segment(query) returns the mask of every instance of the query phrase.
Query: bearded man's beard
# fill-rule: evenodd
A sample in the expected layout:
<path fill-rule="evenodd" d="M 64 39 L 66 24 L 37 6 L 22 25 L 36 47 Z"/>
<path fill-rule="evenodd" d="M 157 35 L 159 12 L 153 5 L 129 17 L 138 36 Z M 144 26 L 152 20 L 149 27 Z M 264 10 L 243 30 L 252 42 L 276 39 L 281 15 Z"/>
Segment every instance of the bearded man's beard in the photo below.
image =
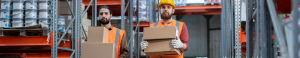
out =
<path fill-rule="evenodd" d="M 161 19 L 171 19 L 172 15 L 168 13 L 169 14 L 163 15 L 161 15 Z"/>

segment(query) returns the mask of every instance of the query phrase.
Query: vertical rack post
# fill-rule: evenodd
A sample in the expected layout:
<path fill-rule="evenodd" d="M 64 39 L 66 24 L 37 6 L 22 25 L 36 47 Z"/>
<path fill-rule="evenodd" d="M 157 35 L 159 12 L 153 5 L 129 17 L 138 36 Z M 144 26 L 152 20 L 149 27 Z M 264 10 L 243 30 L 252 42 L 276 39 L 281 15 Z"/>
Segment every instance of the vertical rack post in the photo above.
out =
<path fill-rule="evenodd" d="M 246 12 L 247 16 L 246 14 L 246 32 L 247 40 L 246 45 L 247 49 L 246 47 L 247 51 L 247 55 L 245 55 L 249 58 L 252 58 L 253 50 L 253 43 L 252 45 L 253 41 L 253 21 L 252 17 L 253 11 L 253 0 L 247 0 L 246 5 L 247 5 L 246 8 L 247 11 Z"/>
<path fill-rule="evenodd" d="M 235 47 L 234 49 L 235 43 L 234 44 L 235 40 L 234 36 L 235 32 L 234 33 L 235 27 L 234 29 L 235 23 L 234 25 L 235 21 L 233 20 L 236 20 L 234 17 L 235 14 L 233 14 L 237 12 L 234 12 L 234 8 L 235 4 L 234 6 L 234 0 L 230 0 L 230 6 L 231 4 L 230 9 L 230 23 L 231 21 L 230 26 L 231 26 L 230 29 L 230 42 L 231 40 L 230 49 L 231 49 L 230 52 L 230 57 L 234 57 L 235 55 L 235 51 L 234 53 Z"/>
<path fill-rule="evenodd" d="M 272 32 L 271 27 L 271 22 L 270 18 L 271 20 L 270 15 L 268 11 L 264 12 L 266 13 L 266 17 L 265 22 L 266 26 L 265 24 L 266 28 L 265 26 L 266 30 L 265 28 L 266 32 L 265 30 L 266 34 L 266 39 L 265 37 L 266 43 L 266 54 L 267 52 L 266 57 L 270 58 L 274 58 L 270 55 L 272 54 L 271 49 L 272 51 L 271 44 L 272 41 L 271 36 L 271 30 Z M 268 10 L 268 8 L 265 9 Z M 277 19 L 276 18 L 276 20 L 277 20 Z"/>
<path fill-rule="evenodd" d="M 52 3 L 52 17 L 53 15 L 52 19 L 53 17 L 52 22 L 53 20 L 51 27 L 52 27 L 53 37 L 53 44 L 52 42 L 53 46 L 51 48 L 51 58 L 57 58 L 57 47 L 56 44 L 57 46 L 56 42 L 57 44 L 58 32 L 57 34 L 58 30 L 58 24 L 57 26 L 58 20 L 57 21 L 58 12 L 57 14 L 58 10 L 58 3 L 57 5 L 58 1 L 59 0 L 55 0 L 51 1 Z"/>
<path fill-rule="evenodd" d="M 225 24 L 224 26 L 225 22 L 226 14 L 225 13 L 226 7 L 223 7 L 221 10 L 222 14 L 221 12 L 221 18 L 222 16 L 221 21 L 221 32 L 222 36 L 221 34 L 222 41 L 221 39 L 221 57 L 224 58 L 225 58 L 225 43 L 224 45 L 225 41 L 225 32 L 224 34 L 225 30 Z M 220 0 L 222 1 L 222 5 L 225 6 L 226 6 L 225 0 Z"/>
<path fill-rule="evenodd" d="M 157 22 L 159 21 L 160 17 L 160 11 L 159 10 L 160 10 L 157 4 L 155 3 L 159 3 L 161 1 L 159 0 L 155 0 L 154 4 L 155 4 L 155 8 L 154 9 L 156 9 L 157 6 L 158 8 L 158 12 L 156 12 L 156 10 L 155 11 L 155 16 L 157 14 L 156 19 L 155 17 L 152 23 Z"/>
<path fill-rule="evenodd" d="M 78 8 L 77 9 L 78 11 L 77 11 L 78 13 L 77 13 L 77 18 L 78 18 L 78 25 L 77 25 L 78 27 L 77 27 L 78 28 L 78 34 L 79 34 L 78 42 L 77 40 L 78 44 L 77 45 L 78 45 L 78 52 L 77 54 L 79 58 L 81 57 L 81 48 L 82 46 L 81 45 L 82 45 L 82 37 L 84 37 L 82 36 L 83 34 L 82 34 L 84 32 L 85 33 L 85 31 L 83 31 L 82 18 L 83 16 L 82 16 L 82 0 L 78 0 L 77 5 Z M 84 15 L 84 14 L 83 14 Z"/>
<path fill-rule="evenodd" d="M 300 17 L 298 16 L 300 12 L 298 6 L 299 8 L 299 3 L 300 1 L 298 0 L 293 0 L 292 7 L 292 8 L 294 11 L 292 15 L 293 15 L 294 21 L 294 30 L 293 28 L 294 36 L 294 41 L 293 39 L 294 43 L 293 41 L 294 48 L 293 49 L 294 53 L 293 51 L 292 54 L 293 56 L 290 57 L 295 58 L 299 58 L 300 57 L 299 53 L 300 54 L 300 53 L 299 50 L 300 52 L 300 47 L 296 45 L 299 45 L 300 43 L 300 36 L 299 38 L 300 34 L 300 30 L 299 32 L 300 26 L 299 28 L 300 24 L 299 25 L 300 21 L 299 23 L 300 19 L 299 21 Z"/>
<path fill-rule="evenodd" d="M 230 1 L 226 1 L 225 4 L 226 2 L 226 22 L 225 20 L 226 24 L 225 22 L 226 28 L 225 27 L 226 31 L 226 40 L 225 38 L 226 42 L 226 49 L 227 49 L 226 53 L 226 57 L 230 58 L 230 53 L 231 55 L 230 50 L 230 44 L 231 46 L 230 41 L 231 43 L 230 38 L 231 40 L 230 35 L 230 23 L 231 25 L 230 19 L 231 21 L 230 13 L 231 12 L 230 9 L 231 4 L 230 6 Z"/>
<path fill-rule="evenodd" d="M 266 37 L 267 39 L 266 35 L 267 37 L 266 32 L 266 23 L 265 25 L 266 21 L 265 18 L 266 20 L 265 15 L 266 17 L 265 13 L 266 15 L 265 10 L 265 0 L 260 0 L 260 19 L 259 19 L 261 22 L 261 26 L 260 24 L 261 28 L 260 26 L 261 32 L 260 30 L 261 34 L 261 39 L 260 37 L 261 41 L 261 45 L 260 43 L 261 47 L 261 52 L 260 50 L 261 56 L 263 58 L 267 58 L 266 54 L 267 56 L 267 50 L 266 46 L 267 42 L 266 44 Z"/>
<path fill-rule="evenodd" d="M 255 38 L 256 42 L 256 49 L 255 47 L 256 51 L 256 56 L 254 57 L 258 57 L 256 58 L 260 57 L 260 51 L 259 53 L 260 49 L 260 19 L 259 21 L 260 17 L 260 14 L 261 16 L 260 11 L 260 5 L 259 0 L 256 0 L 256 8 L 257 12 L 256 19 L 256 28 L 255 26 L 256 30 L 255 32 L 256 36 L 256 40 Z"/>
<path fill-rule="evenodd" d="M 93 1 L 92 12 L 92 26 L 97 26 L 97 19 L 98 21 L 97 14 L 97 0 L 93 0 L 94 2 Z"/>
<path fill-rule="evenodd" d="M 235 31 L 234 37 L 235 35 L 235 57 L 237 58 L 241 58 L 241 44 L 239 42 L 239 30 L 240 26 L 241 14 L 241 5 L 242 1 L 240 0 L 235 0 L 234 5 L 235 3 L 235 9 L 234 7 L 235 12 L 234 10 L 235 14 L 234 12 L 235 16 L 234 14 L 235 20 L 234 19 L 235 23 L 234 26 L 235 30 L 234 33 Z"/>
<path fill-rule="evenodd" d="M 134 40 L 133 27 L 133 15 L 134 11 L 133 6 L 133 0 L 130 0 L 129 7 L 129 16 L 128 14 L 129 18 L 129 32 L 128 30 L 129 34 L 128 33 L 130 40 L 128 44 L 129 44 L 129 48 L 130 50 L 129 51 L 130 55 L 129 53 L 130 57 L 131 58 L 133 58 L 134 53 L 133 55 L 134 51 L 133 48 L 134 50 L 133 46 L 134 48 L 133 44 L 134 44 L 133 38 Z M 131 41 L 131 42 L 130 43 L 130 41 Z"/>
<path fill-rule="evenodd" d="M 284 38 L 283 33 L 277 18 L 278 18 L 277 15 L 277 14 L 274 3 L 272 0 L 267 0 L 267 4 L 269 9 L 269 14 L 270 12 L 271 18 L 273 20 L 271 20 L 274 26 L 274 28 L 276 35 L 275 35 L 277 38 L 277 40 L 280 46 L 281 53 L 283 57 L 284 58 L 291 58 L 288 56 L 289 54 L 287 50 L 286 42 Z M 292 1 L 295 3 L 299 4 L 299 1 Z M 297 5 L 293 5 L 293 7 L 297 7 Z M 298 19 L 293 18 L 296 20 Z M 294 57 L 296 58 L 300 57 L 298 56 L 299 57 Z M 297 14 L 299 12 L 298 10 Z M 295 26 L 297 27 L 299 27 L 299 26 Z M 296 22 L 298 21 L 293 21 Z M 298 31 L 293 31 L 296 32 Z M 296 41 L 298 40 L 293 40 Z M 295 23 L 294 27 L 295 25 L 296 25 Z M 296 38 L 295 36 L 294 38 Z M 294 58 L 293 56 L 292 58 Z"/>
<path fill-rule="evenodd" d="M 138 58 L 140 58 L 140 55 L 139 50 L 140 52 L 139 47 L 140 47 L 139 42 L 140 42 L 139 35 L 139 27 L 140 29 L 139 25 L 139 21 L 140 23 L 139 18 L 139 0 L 136 0 L 136 25 L 137 23 L 136 28 L 136 32 L 137 30 L 136 35 L 136 40 L 137 38 L 136 43 L 136 47 L 135 45 L 136 49 L 136 52 L 135 50 L 136 54 L 135 57 Z M 143 0 L 143 2 L 144 2 L 144 1 Z M 148 14 L 149 14 L 149 13 L 148 12 Z"/>
<path fill-rule="evenodd" d="M 126 27 L 125 23 L 125 19 L 124 17 L 125 15 L 125 11 L 126 13 L 124 6 L 125 8 L 125 0 L 122 0 L 121 11 L 121 29 L 124 30 L 125 30 L 125 25 Z"/>
<path fill-rule="evenodd" d="M 74 21 L 75 20 L 73 24 L 74 35 L 75 35 L 73 39 L 74 41 L 73 40 L 74 44 L 73 43 L 74 47 L 74 49 L 73 53 L 74 51 L 74 56 L 75 58 L 79 58 L 77 54 L 78 54 L 77 50 L 78 50 L 77 46 L 78 47 L 77 45 L 79 43 L 77 42 L 77 38 L 79 38 L 78 35 L 78 27 L 77 29 L 78 25 L 77 21 L 78 23 L 78 18 L 76 17 L 74 17 Z M 73 0 L 72 2 L 73 6 L 72 4 L 73 8 L 72 6 L 74 12 L 72 13 L 75 14 L 75 16 L 76 16 L 78 12 L 77 11 L 77 0 Z"/>
<path fill-rule="evenodd" d="M 148 17 L 151 24 L 153 22 L 153 18 L 156 18 L 154 17 L 153 16 L 153 11 L 154 13 L 156 9 L 153 7 L 153 1 L 156 1 L 154 0 L 148 0 L 149 5 L 148 9 L 149 7 L 148 11 L 149 9 L 149 13 L 147 14 L 150 14 Z"/>

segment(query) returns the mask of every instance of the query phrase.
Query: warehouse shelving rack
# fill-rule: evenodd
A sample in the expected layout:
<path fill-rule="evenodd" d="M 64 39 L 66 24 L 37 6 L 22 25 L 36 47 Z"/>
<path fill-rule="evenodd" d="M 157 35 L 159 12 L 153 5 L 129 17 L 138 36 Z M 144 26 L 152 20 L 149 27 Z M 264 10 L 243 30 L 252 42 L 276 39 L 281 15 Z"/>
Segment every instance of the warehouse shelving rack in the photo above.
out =
<path fill-rule="evenodd" d="M 53 7 L 53 16 L 54 16 L 52 28 L 53 36 L 53 44 L 51 52 L 51 57 L 54 58 L 58 58 L 58 49 L 67 50 L 67 51 L 71 51 L 72 53 L 70 56 L 70 58 L 80 58 L 81 54 L 82 36 L 82 31 L 84 31 L 82 26 L 82 22 L 81 21 L 84 15 L 85 14 L 86 14 L 90 6 L 92 5 L 92 26 L 97 26 L 97 19 L 98 21 L 97 12 L 97 6 L 100 5 L 108 5 L 106 4 L 101 4 L 101 1 L 95 0 L 84 0 L 85 2 L 83 3 L 86 3 L 86 1 L 90 1 L 83 13 L 80 7 L 85 7 L 81 5 L 78 4 L 82 4 L 82 0 L 72 0 L 73 7 L 72 11 L 70 5 L 70 3 L 68 3 L 70 9 L 72 13 L 73 18 L 71 22 L 67 28 L 69 28 L 70 25 L 73 25 L 72 32 L 72 48 L 66 48 L 58 47 L 59 43 L 61 42 L 62 38 L 58 38 L 59 35 L 57 33 L 58 29 L 57 28 L 57 24 L 55 23 L 58 23 L 57 18 L 57 14 L 58 8 L 54 6 L 58 6 L 57 5 L 58 0 L 54 0 Z M 134 36 L 132 27 L 133 28 L 132 24 L 133 24 L 132 20 L 133 10 L 132 3 L 130 3 L 129 10 L 129 28 L 127 34 L 130 40 L 129 39 L 130 57 L 132 58 L 133 56 L 134 51 L 133 48 L 133 39 L 132 41 L 133 37 L 134 39 L 133 34 Z M 123 2 L 119 3 L 121 2 L 111 2 L 113 3 L 117 3 L 122 4 L 121 7 L 121 15 L 122 17 L 121 22 L 122 26 L 121 29 L 125 30 L 125 19 L 124 15 L 126 11 L 125 7 L 124 9 L 125 1 L 123 0 L 119 0 Z M 61 37 L 64 37 L 66 33 L 65 31 Z M 84 32 L 85 36 L 87 35 Z M 129 1 L 132 2 L 132 0 Z M 65 0 L 67 1 L 69 0 Z M 109 2 L 108 4 L 110 4 Z M 136 54 L 138 54 L 137 52 Z"/>
<path fill-rule="evenodd" d="M 26 54 L 27 56 L 34 55 L 43 55 L 41 56 L 34 56 L 37 57 L 41 57 L 62 58 L 80 58 L 81 52 L 82 39 L 83 35 L 87 36 L 84 32 L 82 35 L 82 31 L 84 31 L 81 20 L 85 14 L 89 9 L 89 8 L 92 4 L 92 26 L 97 26 L 97 6 L 100 5 L 108 5 L 106 4 L 101 4 L 101 1 L 97 0 L 72 0 L 71 4 L 73 4 L 72 8 L 70 7 L 70 3 L 68 3 L 72 14 L 72 23 L 67 26 L 66 28 L 68 28 L 72 25 L 73 26 L 72 31 L 72 37 L 71 41 L 65 41 L 67 42 L 67 46 L 62 45 L 63 38 L 66 34 L 66 32 L 64 32 L 62 36 L 58 34 L 58 24 L 57 26 L 58 20 L 58 1 L 60 0 L 52 0 L 51 3 L 52 10 L 51 13 L 53 17 L 52 18 L 51 33 L 49 43 L 44 40 L 48 40 L 45 36 L 38 38 L 29 38 L 29 40 L 22 42 L 36 41 L 34 42 L 38 41 L 35 39 L 40 39 L 44 45 L 51 47 L 51 53 L 31 53 Z M 133 58 L 134 54 L 136 55 L 135 57 L 139 58 L 139 48 L 138 41 L 140 40 L 135 40 L 138 42 L 134 43 L 133 41 L 134 35 L 133 27 L 136 27 L 135 31 L 137 35 L 135 36 L 139 36 L 139 27 L 146 27 L 150 25 L 150 23 L 152 23 L 157 21 L 159 20 L 155 18 L 158 17 L 156 18 L 160 17 L 156 15 L 157 11 L 157 6 L 155 3 L 159 2 L 159 0 L 149 0 L 150 2 L 150 13 L 150 22 L 146 22 L 140 23 L 140 21 L 136 19 L 136 22 L 133 22 L 133 15 L 134 11 L 133 7 L 133 3 L 128 3 L 128 5 L 130 6 L 125 7 L 125 0 L 121 0 L 123 1 L 121 3 L 117 2 L 115 2 L 121 4 L 121 22 L 122 26 L 121 29 L 125 30 L 125 18 L 127 7 L 128 7 L 128 14 L 129 22 L 128 26 L 127 34 L 131 42 L 129 42 L 130 54 L 130 58 Z M 177 7 L 175 15 L 186 15 L 205 14 L 221 14 L 220 10 L 221 12 L 222 5 L 214 5 L 210 6 L 191 6 Z M 82 6 L 81 3 L 85 3 L 87 4 L 88 3 L 87 7 L 85 10 L 81 10 Z M 135 43 L 137 47 L 132 47 Z M 133 0 L 129 0 L 129 2 L 133 2 Z M 84 2 L 82 1 L 87 1 L 89 2 Z M 138 12 L 136 12 L 137 14 L 135 15 L 138 15 Z M 20 43 L 24 44 L 25 43 L 19 42 Z M 47 55 L 51 54 L 51 56 Z M 41 45 L 43 44 L 38 43 Z M 138 3 L 139 0 L 137 0 Z M 67 51 L 69 52 L 64 52 Z M 19 54 L 22 55 L 24 54 Z"/>
<path fill-rule="evenodd" d="M 299 0 L 293 0 L 292 7 L 294 11 L 294 14 L 291 14 L 296 16 L 293 16 L 294 22 L 293 21 L 294 26 L 293 31 L 294 31 L 293 35 L 294 33 L 293 37 L 294 35 L 293 39 L 294 43 L 293 41 L 293 47 L 294 47 L 292 51 L 293 51 L 291 55 L 292 55 L 291 58 L 299 58 L 300 56 L 300 54 L 299 56 L 300 52 L 298 51 L 300 51 L 300 47 L 297 45 L 300 44 L 300 40 L 299 37 L 300 39 L 299 35 L 300 33 L 299 29 L 300 29 L 299 27 L 300 23 L 299 25 L 300 21 L 299 23 L 300 19 L 300 16 L 299 18 L 300 12 L 299 6 L 300 2 Z"/>
<path fill-rule="evenodd" d="M 240 43 L 238 43 L 240 39 L 239 36 L 239 29 L 241 25 L 242 14 L 243 14 L 241 9 L 243 1 L 246 2 L 246 34 L 247 38 L 246 47 L 246 57 L 249 58 L 277 58 L 278 54 L 277 53 L 277 48 L 280 48 L 280 54 L 281 54 L 283 58 L 299 58 L 299 47 L 296 45 L 299 44 L 298 39 L 299 41 L 298 36 L 300 32 L 298 31 L 299 27 L 299 21 L 298 23 L 299 17 L 298 16 L 300 11 L 294 11 L 294 16 L 293 17 L 295 21 L 293 21 L 294 25 L 294 37 L 293 39 L 294 43 L 293 54 L 288 53 L 286 44 L 287 42 L 284 37 L 284 34 L 282 28 L 282 24 L 280 24 L 278 19 L 277 14 L 287 14 L 291 13 L 291 10 L 299 10 L 299 2 L 298 0 L 227 0 L 222 0 L 222 3 L 224 7 L 223 6 L 221 14 L 222 34 L 222 58 L 241 58 L 242 54 L 241 51 L 241 47 Z M 291 6 L 291 2 L 292 2 L 292 9 L 288 7 L 290 7 Z M 276 46 L 279 45 L 279 47 Z"/>
<path fill-rule="evenodd" d="M 70 57 L 71 58 L 80 58 L 81 53 L 82 39 L 83 35 L 82 33 L 84 30 L 82 24 L 82 22 L 81 22 L 84 15 L 81 15 L 86 13 L 86 9 L 85 12 L 81 12 L 83 11 L 82 8 L 84 6 L 80 5 L 82 4 L 82 0 L 72 0 L 72 5 L 73 3 L 72 7 L 73 6 L 71 10 L 70 4 L 71 3 L 67 2 L 70 10 L 72 14 L 73 17 L 71 23 L 63 30 L 68 30 L 68 29 L 71 25 L 73 26 L 72 29 L 72 35 L 71 44 L 70 42 L 71 47 L 70 48 L 60 47 L 59 46 L 67 32 L 64 32 L 62 36 L 58 35 L 58 31 L 59 31 L 57 27 L 58 27 L 57 22 L 58 24 L 58 0 L 53 0 L 52 7 L 53 13 L 52 11 L 53 20 L 52 18 L 53 23 L 52 21 L 51 31 L 53 35 L 52 37 L 53 37 L 52 45 L 54 45 L 51 48 L 51 58 L 61 58 L 57 55 L 61 55 L 58 53 L 60 53 L 58 49 L 69 51 L 71 52 Z M 85 36 L 88 36 L 85 33 L 84 31 Z M 90 5 L 92 2 L 91 0 Z M 69 0 L 65 0 L 67 1 Z"/>
<path fill-rule="evenodd" d="M 57 42 L 59 41 L 57 31 L 58 33 L 57 19 L 58 15 L 57 14 L 57 4 L 58 0 L 53 0 L 49 1 L 51 3 L 50 6 L 49 6 L 51 10 L 51 12 L 50 12 L 52 16 L 51 16 L 50 20 L 53 21 L 52 26 L 51 24 L 50 33 L 47 29 L 48 36 L 14 36 L 0 37 L 1 38 L 0 40 L 1 50 L 2 52 L 0 54 L 11 54 L 20 55 L 20 56 L 25 58 L 30 57 L 52 57 L 50 56 L 54 55 L 53 58 L 57 58 L 57 54 L 60 54 L 59 57 L 66 57 L 67 54 L 71 55 L 70 53 L 62 50 L 57 50 L 57 48 L 62 49 L 66 49 L 64 50 L 70 49 L 72 45 L 71 41 Z M 59 51 L 63 53 L 56 53 L 54 52 L 58 52 Z M 38 30 L 36 29 L 29 29 L 32 30 Z M 60 46 L 59 43 L 62 43 Z M 28 29 L 27 29 L 25 30 L 30 30 Z M 61 40 L 63 38 L 62 36 Z M 22 30 L 24 30 L 23 28 Z M 44 31 L 43 33 L 45 33 Z M 49 52 L 51 51 L 51 53 Z M 49 54 L 53 54 L 51 55 Z"/>
<path fill-rule="evenodd" d="M 71 11 L 73 17 L 71 23 L 65 29 L 65 31 L 72 25 L 73 26 L 72 31 L 72 37 L 71 41 L 66 41 L 66 45 L 67 46 L 63 45 L 63 37 L 66 36 L 66 32 L 64 32 L 62 36 L 58 34 L 58 24 L 57 26 L 58 20 L 58 1 L 60 0 L 51 0 L 51 5 L 52 9 L 51 14 L 53 16 L 51 20 L 52 20 L 52 24 L 50 30 L 50 36 L 49 43 L 45 41 L 48 40 L 45 36 L 38 38 L 28 38 L 31 40 L 24 41 L 22 42 L 35 41 L 37 40 L 35 39 L 40 39 L 42 43 L 49 47 L 51 47 L 51 53 L 29 53 L 25 54 L 28 56 L 33 55 L 42 55 L 40 56 L 34 56 L 37 57 L 41 57 L 62 58 L 80 58 L 81 56 L 81 52 L 82 40 L 81 40 L 83 36 L 87 36 L 84 31 L 84 29 L 81 22 L 83 17 L 87 12 L 88 11 L 90 6 L 92 6 L 92 26 L 97 26 L 97 19 L 98 21 L 97 13 L 98 9 L 97 6 L 100 5 L 108 5 L 106 4 L 101 4 L 101 0 L 72 0 L 72 7 L 70 7 L 70 3 L 67 2 Z M 138 40 L 134 40 L 134 36 L 139 36 L 139 28 L 142 27 L 146 27 L 150 25 L 150 23 L 154 23 L 154 22 L 158 21 L 157 11 L 157 7 L 156 3 L 160 2 L 158 1 L 160 0 L 149 0 L 150 4 L 150 8 L 148 9 L 153 10 L 149 12 L 150 18 L 150 22 L 141 22 L 137 19 L 135 23 L 132 19 L 133 19 L 133 13 L 137 13 L 136 15 L 138 15 L 138 13 L 139 12 L 134 12 L 133 2 L 133 0 L 129 0 L 129 2 L 125 8 L 125 0 L 121 0 L 121 4 L 120 2 L 111 2 L 114 3 L 119 3 L 118 5 L 122 4 L 121 5 L 121 10 L 120 8 L 121 14 L 121 29 L 126 30 L 125 26 L 128 26 L 127 33 L 126 33 L 129 38 L 129 46 L 128 44 L 130 51 L 130 58 L 134 58 L 134 54 L 136 58 L 139 58 L 139 40 L 137 37 Z M 190 6 L 178 7 L 176 8 L 176 12 L 180 12 L 174 14 L 183 15 L 206 14 L 221 14 L 220 10 L 221 12 L 222 5 L 215 5 L 211 6 Z M 129 24 L 125 24 L 125 19 L 126 11 L 128 11 L 128 12 Z M 86 7 L 80 4 L 85 3 L 87 7 L 85 10 L 82 10 L 82 7 Z M 135 31 L 134 32 L 133 28 L 136 27 Z M 138 47 L 134 47 L 135 44 Z M 19 42 L 20 43 L 24 44 L 25 43 Z M 21 53 L 20 55 L 25 55 Z M 136 32 L 136 35 L 133 33 Z M 104 0 L 102 1 L 106 1 L 108 0 Z M 137 2 L 140 0 L 136 0 Z M 132 42 L 136 41 L 136 43 Z M 88 1 L 90 2 L 85 2 Z M 139 18 L 138 16 L 136 17 Z M 127 9 L 128 6 L 128 10 Z"/>

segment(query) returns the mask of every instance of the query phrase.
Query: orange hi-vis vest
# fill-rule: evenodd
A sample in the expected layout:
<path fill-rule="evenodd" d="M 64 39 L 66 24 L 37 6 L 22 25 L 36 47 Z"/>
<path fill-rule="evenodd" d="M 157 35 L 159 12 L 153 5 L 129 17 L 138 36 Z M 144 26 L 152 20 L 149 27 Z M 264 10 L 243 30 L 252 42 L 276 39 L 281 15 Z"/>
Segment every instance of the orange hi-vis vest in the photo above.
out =
<path fill-rule="evenodd" d="M 160 20 L 157 22 L 150 25 L 150 27 L 158 27 L 171 26 L 176 26 L 176 27 L 179 32 L 178 31 L 179 39 L 181 34 L 183 24 L 185 23 L 183 22 L 181 22 L 173 19 L 171 23 L 169 24 L 163 25 L 165 24 L 160 23 L 163 21 L 161 20 Z M 183 58 L 183 54 L 181 51 L 181 56 L 177 57 L 158 57 L 161 58 Z M 152 58 L 156 58 L 154 57 L 149 57 Z"/>
<path fill-rule="evenodd" d="M 115 43 L 116 47 L 117 47 L 116 50 L 116 58 L 120 58 L 119 57 L 121 54 L 120 55 L 121 51 L 120 53 L 121 45 L 121 41 L 124 33 L 124 37 L 125 35 L 126 37 L 125 33 L 126 34 L 124 30 L 121 30 L 115 27 L 113 27 L 112 30 L 109 31 L 109 36 L 108 43 Z"/>

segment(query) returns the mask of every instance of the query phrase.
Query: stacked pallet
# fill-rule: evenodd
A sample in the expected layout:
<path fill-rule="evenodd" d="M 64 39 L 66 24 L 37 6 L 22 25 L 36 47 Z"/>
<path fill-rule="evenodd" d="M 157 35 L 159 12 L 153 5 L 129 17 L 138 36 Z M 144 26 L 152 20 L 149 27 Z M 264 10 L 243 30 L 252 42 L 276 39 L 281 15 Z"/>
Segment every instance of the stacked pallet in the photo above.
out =
<path fill-rule="evenodd" d="M 0 27 L 0 35 L 1 37 L 8 36 L 47 36 L 49 31 L 49 27 L 48 29 L 47 26 L 37 25 L 33 25 L 35 26 L 21 27 Z"/>

